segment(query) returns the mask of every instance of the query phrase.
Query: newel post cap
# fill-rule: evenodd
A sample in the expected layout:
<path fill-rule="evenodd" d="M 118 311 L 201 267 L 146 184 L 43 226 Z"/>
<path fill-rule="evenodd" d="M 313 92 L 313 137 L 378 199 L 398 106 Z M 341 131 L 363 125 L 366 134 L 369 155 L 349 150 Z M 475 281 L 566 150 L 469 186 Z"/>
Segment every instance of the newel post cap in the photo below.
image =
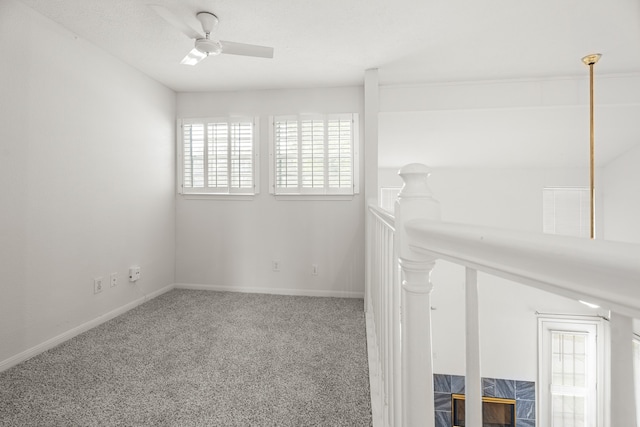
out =
<path fill-rule="evenodd" d="M 427 180 L 432 170 L 426 165 L 418 163 L 414 163 L 403 166 L 399 171 L 398 174 L 403 180 L 404 184 L 398 197 L 418 197 L 431 196 L 432 192 L 428 186 Z"/>

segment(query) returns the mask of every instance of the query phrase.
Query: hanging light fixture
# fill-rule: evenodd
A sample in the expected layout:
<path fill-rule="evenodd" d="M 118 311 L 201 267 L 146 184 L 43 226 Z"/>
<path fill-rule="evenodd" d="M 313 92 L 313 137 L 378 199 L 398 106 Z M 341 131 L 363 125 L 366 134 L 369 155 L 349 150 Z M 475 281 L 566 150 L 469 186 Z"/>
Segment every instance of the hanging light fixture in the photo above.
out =
<path fill-rule="evenodd" d="M 599 54 L 591 54 L 582 58 L 582 62 L 589 67 L 590 85 L 590 238 L 595 240 L 595 178 L 594 145 L 594 89 L 593 67 L 603 55 Z"/>

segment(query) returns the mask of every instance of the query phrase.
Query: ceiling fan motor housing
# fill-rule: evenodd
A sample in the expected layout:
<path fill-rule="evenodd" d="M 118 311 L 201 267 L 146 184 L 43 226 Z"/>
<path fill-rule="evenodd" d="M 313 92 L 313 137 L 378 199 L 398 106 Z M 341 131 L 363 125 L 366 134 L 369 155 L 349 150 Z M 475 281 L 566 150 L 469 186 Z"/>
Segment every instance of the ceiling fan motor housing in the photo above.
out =
<path fill-rule="evenodd" d="M 212 40 L 207 38 L 203 38 L 195 40 L 195 48 L 199 51 L 208 55 L 216 55 L 220 54 L 222 50 L 222 46 L 220 42 L 216 40 Z"/>

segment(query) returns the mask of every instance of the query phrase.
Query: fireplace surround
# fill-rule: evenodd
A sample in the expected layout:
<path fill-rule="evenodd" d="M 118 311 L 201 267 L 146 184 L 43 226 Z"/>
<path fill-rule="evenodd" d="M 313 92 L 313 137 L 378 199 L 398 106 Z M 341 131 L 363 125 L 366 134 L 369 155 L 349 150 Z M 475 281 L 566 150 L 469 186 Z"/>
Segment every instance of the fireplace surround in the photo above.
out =
<path fill-rule="evenodd" d="M 483 427 L 516 427 L 515 421 L 516 409 L 516 400 L 492 397 L 482 397 L 482 423 Z M 465 395 L 461 394 L 452 394 L 452 421 L 453 427 L 466 427 L 465 416 Z"/>
<path fill-rule="evenodd" d="M 482 378 L 483 397 L 490 398 L 512 399 L 516 401 L 515 406 L 515 427 L 536 427 L 536 413 L 535 402 L 536 398 L 535 383 L 531 381 L 526 381 L 492 378 Z M 452 394 L 465 394 L 465 376 L 443 374 L 434 374 L 435 427 L 453 427 Z"/>

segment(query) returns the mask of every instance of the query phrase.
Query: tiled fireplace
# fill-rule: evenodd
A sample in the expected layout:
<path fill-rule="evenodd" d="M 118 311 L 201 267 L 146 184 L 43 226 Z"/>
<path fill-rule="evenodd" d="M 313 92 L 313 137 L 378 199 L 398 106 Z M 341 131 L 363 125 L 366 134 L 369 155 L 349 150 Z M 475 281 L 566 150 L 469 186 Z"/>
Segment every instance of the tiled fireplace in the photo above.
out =
<path fill-rule="evenodd" d="M 515 427 L 535 427 L 535 382 L 489 378 L 482 378 L 483 397 L 515 400 Z M 465 377 L 454 375 L 434 374 L 435 425 L 437 427 L 453 427 L 452 406 L 452 394 L 465 394 Z"/>

